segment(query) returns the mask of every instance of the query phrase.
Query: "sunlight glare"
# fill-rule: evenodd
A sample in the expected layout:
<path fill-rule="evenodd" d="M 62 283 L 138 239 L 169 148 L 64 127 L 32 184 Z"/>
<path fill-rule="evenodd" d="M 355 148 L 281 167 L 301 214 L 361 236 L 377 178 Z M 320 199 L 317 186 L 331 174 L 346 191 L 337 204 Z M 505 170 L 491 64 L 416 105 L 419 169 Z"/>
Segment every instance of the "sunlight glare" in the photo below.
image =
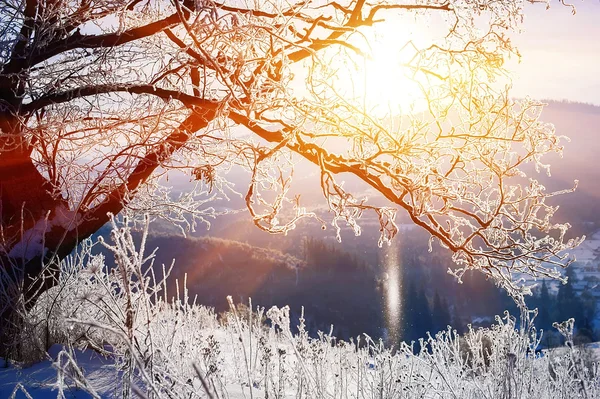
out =
<path fill-rule="evenodd" d="M 359 32 L 360 39 L 356 38 L 356 44 L 359 48 L 363 49 L 367 43 L 365 52 L 367 56 L 356 60 L 356 69 L 349 72 L 347 88 L 355 98 L 362 99 L 364 108 L 380 116 L 404 114 L 423 109 L 423 99 L 422 88 L 419 81 L 408 66 L 415 53 L 415 47 L 411 44 L 417 34 L 416 25 L 406 21 L 393 20 L 384 22 Z"/>

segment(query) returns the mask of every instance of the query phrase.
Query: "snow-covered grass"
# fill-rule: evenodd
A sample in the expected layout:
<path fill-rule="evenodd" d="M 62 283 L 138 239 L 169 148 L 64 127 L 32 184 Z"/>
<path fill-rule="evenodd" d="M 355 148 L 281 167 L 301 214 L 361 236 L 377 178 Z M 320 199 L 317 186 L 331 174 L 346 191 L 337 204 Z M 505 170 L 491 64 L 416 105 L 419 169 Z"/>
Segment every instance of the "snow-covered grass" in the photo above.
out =
<path fill-rule="evenodd" d="M 89 244 L 74 258 L 67 262 L 60 284 L 41 298 L 29 318 L 31 344 L 51 348 L 48 359 L 29 368 L 14 365 L 0 371 L 1 397 L 58 397 L 239 398 L 509 398 L 600 398 L 600 373 L 591 351 L 572 345 L 572 321 L 557 326 L 568 342 L 564 349 L 548 352 L 536 352 L 541 335 L 531 325 L 532 312 L 524 312 L 519 321 L 505 313 L 491 328 L 473 330 L 461 337 L 451 329 L 413 344 L 390 348 L 365 336 L 346 342 L 338 340 L 328 332 L 311 339 L 301 320 L 296 333 L 292 332 L 288 308 L 257 309 L 236 305 L 230 299 L 230 312 L 219 320 L 212 310 L 195 304 L 187 295 L 184 281 L 177 293 L 166 292 L 167 269 L 160 278 L 152 273 L 152 253 L 145 255 L 144 240 L 136 245 L 127 226 L 118 228 L 115 224 L 110 243 L 100 242 L 114 252 L 118 264 L 108 270 L 102 257 L 91 255 Z"/>

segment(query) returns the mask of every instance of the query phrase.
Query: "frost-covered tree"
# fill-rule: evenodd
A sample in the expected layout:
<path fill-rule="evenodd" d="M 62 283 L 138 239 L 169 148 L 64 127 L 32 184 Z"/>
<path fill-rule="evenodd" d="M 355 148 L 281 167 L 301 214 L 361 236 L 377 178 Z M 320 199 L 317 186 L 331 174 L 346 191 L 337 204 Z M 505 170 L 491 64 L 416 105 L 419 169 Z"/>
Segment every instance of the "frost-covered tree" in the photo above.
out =
<path fill-rule="evenodd" d="M 364 212 L 374 212 L 381 222 L 381 244 L 390 241 L 398 231 L 394 221 L 398 208 L 431 234 L 432 240 L 453 251 L 457 277 L 467 269 L 480 269 L 516 295 L 523 289 L 513 273 L 558 277 L 550 267 L 564 264 L 563 251 L 578 243 L 563 240 L 568 225 L 551 221 L 555 209 L 544 202 L 551 196 L 536 179 L 523 173 L 528 164 L 547 171 L 542 155 L 563 150 L 552 126 L 538 120 L 543 105 L 530 100 L 514 101 L 509 97 L 503 64 L 510 57 L 519 57 L 509 38 L 522 19 L 522 0 L 398 0 L 367 2 L 363 0 L 321 1 L 161 0 L 5 0 L 0 3 L 0 256 L 3 283 L 0 328 L 5 329 L 16 308 L 26 309 L 40 293 L 55 284 L 60 260 L 125 207 L 182 221 L 187 213 L 198 221 L 212 212 L 191 194 L 175 204 L 168 192 L 156 185 L 157 177 L 173 169 L 185 171 L 209 191 L 223 192 L 228 187 L 221 171 L 238 164 L 252 176 L 245 197 L 250 216 L 259 228 L 274 233 L 285 233 L 301 218 L 317 216 L 303 208 L 300 198 L 286 198 L 297 156 L 317 165 L 321 172 L 320 185 L 337 231 L 341 222 L 360 234 L 359 219 Z M 414 107 L 405 106 L 401 116 L 374 110 L 372 98 L 399 79 L 414 89 Z M 345 190 L 335 177 L 351 173 L 387 199 L 387 206 L 375 206 Z M 368 73 L 373 62 L 390 67 L 390 58 L 379 59 L 372 53 L 382 35 L 377 26 L 387 26 L 387 54 L 399 54 L 388 73 Z M 401 27 L 418 32 L 413 35 L 396 33 Z M 373 74 L 385 85 L 370 83 Z"/>

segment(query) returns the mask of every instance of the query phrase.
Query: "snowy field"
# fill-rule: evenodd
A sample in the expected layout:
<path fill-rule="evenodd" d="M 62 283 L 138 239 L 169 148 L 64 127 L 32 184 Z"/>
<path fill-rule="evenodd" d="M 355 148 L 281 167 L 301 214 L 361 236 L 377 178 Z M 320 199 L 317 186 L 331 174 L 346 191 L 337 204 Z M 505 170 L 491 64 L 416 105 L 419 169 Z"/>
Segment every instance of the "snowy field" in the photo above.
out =
<path fill-rule="evenodd" d="M 212 310 L 195 304 L 188 296 L 184 280 L 175 294 L 167 292 L 168 269 L 159 278 L 147 264 L 153 257 L 138 250 L 128 229 L 113 230 L 111 250 L 118 254 L 116 267 L 108 270 L 102 256 L 91 254 L 88 247 L 67 262 L 59 285 L 45 293 L 26 317 L 24 331 L 14 344 L 33 365 L 29 367 L 13 365 L 0 369 L 0 398 L 188 398 L 236 399 L 279 398 L 381 399 L 386 398 L 460 398 L 509 399 L 600 398 L 600 373 L 597 362 L 600 345 L 573 346 L 573 320 L 556 325 L 566 342 L 565 347 L 549 352 L 537 350 L 542 337 L 532 325 L 533 312 L 523 312 L 519 320 L 507 313 L 490 327 L 472 330 L 461 336 L 451 329 L 420 341 L 391 348 L 364 335 L 347 342 L 338 340 L 328 332 L 315 337 L 308 336 L 302 317 L 298 326 L 290 326 L 289 308 L 260 309 L 235 303 L 229 297 L 230 311 L 218 317 Z"/>
<path fill-rule="evenodd" d="M 27 394 L 18 388 L 22 386 L 26 392 L 34 398 L 53 398 L 60 397 L 57 381 L 57 370 L 53 365 L 59 358 L 59 354 L 65 347 L 57 344 L 51 347 L 48 353 L 48 359 L 36 363 L 29 367 L 7 367 L 0 369 L 0 398 L 7 398 L 14 394 L 16 398 L 27 398 Z M 84 371 L 87 380 L 96 393 L 104 397 L 118 397 L 118 375 L 123 373 L 116 373 L 114 362 L 90 349 L 84 351 L 74 350 L 72 354 L 80 369 Z M 67 379 L 63 385 L 63 393 L 66 398 L 88 398 L 92 397 L 86 390 L 78 388 L 77 384 Z"/>
<path fill-rule="evenodd" d="M 596 360 L 600 351 L 600 343 L 580 347 L 567 346 L 550 352 L 535 352 L 534 330 L 516 330 L 513 317 L 498 318 L 492 329 L 479 329 L 460 337 L 452 332 L 442 333 L 421 343 L 422 347 L 404 345 L 394 351 L 365 337 L 359 338 L 359 344 L 339 341 L 326 333 L 312 340 L 300 326 L 300 333 L 291 333 L 288 309 L 272 309 L 266 313 L 273 326 L 266 326 L 263 314 L 237 307 L 220 323 L 208 309 L 191 307 L 179 312 L 172 308 L 163 311 L 174 323 L 166 323 L 164 318 L 155 318 L 145 331 L 140 327 L 131 342 L 115 333 L 113 346 L 104 346 L 106 357 L 89 347 L 84 351 L 53 344 L 48 353 L 48 359 L 24 368 L 13 366 L 0 370 L 0 398 L 35 398 L 110 398 L 133 397 L 168 398 L 432 398 L 600 398 L 600 376 Z M 562 326 L 568 339 L 570 325 Z M 153 341 L 152 348 L 141 342 Z"/>

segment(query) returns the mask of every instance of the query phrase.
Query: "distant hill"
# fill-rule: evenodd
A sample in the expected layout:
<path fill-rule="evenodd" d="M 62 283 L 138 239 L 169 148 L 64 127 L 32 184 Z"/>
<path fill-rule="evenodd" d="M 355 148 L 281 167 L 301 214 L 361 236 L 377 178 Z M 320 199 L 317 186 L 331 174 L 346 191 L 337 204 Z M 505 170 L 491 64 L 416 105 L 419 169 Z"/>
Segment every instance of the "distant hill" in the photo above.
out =
<path fill-rule="evenodd" d="M 229 309 L 225 298 L 231 294 L 236 303 L 248 303 L 248 297 L 252 298 L 253 304 L 267 307 L 289 305 L 293 315 L 297 318 L 304 305 L 308 329 L 313 333 L 328 330 L 333 323 L 336 336 L 347 339 L 362 333 L 367 333 L 375 337 L 382 336 L 382 304 L 376 271 L 354 255 L 349 254 L 317 240 L 304 239 L 296 249 L 297 256 L 276 250 L 257 247 L 245 243 L 211 237 L 187 238 L 176 235 L 150 235 L 145 245 L 150 249 L 158 248 L 154 262 L 155 273 L 161 277 L 163 263 L 167 269 L 176 258 L 168 286 L 168 297 L 172 299 L 176 294 L 178 280 L 182 296 L 183 281 L 186 274 L 190 300 L 196 299 L 197 303 L 213 307 L 219 312 Z M 108 264 L 113 263 L 109 256 Z"/>
<path fill-rule="evenodd" d="M 569 221 L 574 227 L 575 232 L 590 233 L 600 228 L 600 107 L 595 105 L 563 101 L 547 101 L 548 105 L 542 113 L 541 120 L 554 124 L 557 134 L 569 137 L 570 141 L 563 141 L 563 159 L 556 155 L 549 155 L 544 162 L 550 163 L 552 175 L 551 179 L 541 174 L 539 178 L 549 190 L 561 190 L 572 186 L 575 179 L 579 180 L 578 190 L 574 193 L 554 198 L 555 203 L 561 207 L 557 215 L 560 219 Z"/>
<path fill-rule="evenodd" d="M 565 100 L 543 99 L 539 100 L 547 104 L 546 110 L 551 109 L 560 109 L 564 111 L 571 112 L 579 113 L 600 114 L 600 106 L 594 104 L 578 102 L 575 101 Z"/>

